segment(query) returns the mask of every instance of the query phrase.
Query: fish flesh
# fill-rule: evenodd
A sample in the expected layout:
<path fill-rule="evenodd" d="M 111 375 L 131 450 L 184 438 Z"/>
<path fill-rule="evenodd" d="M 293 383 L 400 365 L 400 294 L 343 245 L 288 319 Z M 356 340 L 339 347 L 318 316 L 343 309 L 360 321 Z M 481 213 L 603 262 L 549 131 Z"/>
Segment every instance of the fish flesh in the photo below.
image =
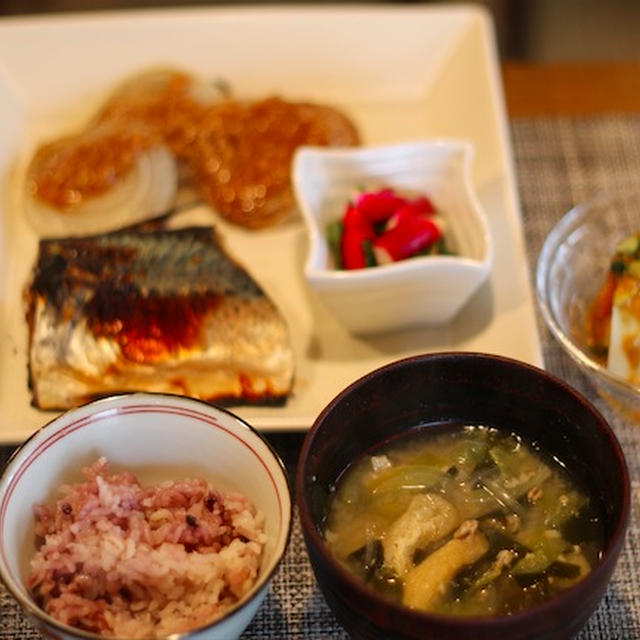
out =
<path fill-rule="evenodd" d="M 29 282 L 25 288 L 26 316 L 29 330 L 28 351 L 28 373 L 34 407 L 62 410 L 110 393 L 132 391 L 176 393 L 210 401 L 231 404 L 285 402 L 293 387 L 294 359 L 287 324 L 274 303 L 245 269 L 228 254 L 217 231 L 212 226 L 175 229 L 135 227 L 95 236 L 42 239 Z"/>

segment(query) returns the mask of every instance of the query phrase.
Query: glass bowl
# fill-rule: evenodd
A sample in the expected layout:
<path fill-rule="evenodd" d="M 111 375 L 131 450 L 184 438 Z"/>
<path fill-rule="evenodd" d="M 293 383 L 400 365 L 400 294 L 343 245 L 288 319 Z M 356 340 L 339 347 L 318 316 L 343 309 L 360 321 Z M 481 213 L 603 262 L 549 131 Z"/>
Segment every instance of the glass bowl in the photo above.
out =
<path fill-rule="evenodd" d="M 640 230 L 640 216 L 639 195 L 623 195 L 608 193 L 600 193 L 592 199 L 576 206 L 567 213 L 549 233 L 539 254 L 536 271 L 536 293 L 542 316 L 553 336 L 576 363 L 600 396 L 625 417 L 640 421 L 640 386 L 613 373 L 606 367 L 606 357 L 599 357 L 588 345 L 585 332 L 586 315 L 590 305 L 604 282 L 617 244 L 626 237 Z"/>

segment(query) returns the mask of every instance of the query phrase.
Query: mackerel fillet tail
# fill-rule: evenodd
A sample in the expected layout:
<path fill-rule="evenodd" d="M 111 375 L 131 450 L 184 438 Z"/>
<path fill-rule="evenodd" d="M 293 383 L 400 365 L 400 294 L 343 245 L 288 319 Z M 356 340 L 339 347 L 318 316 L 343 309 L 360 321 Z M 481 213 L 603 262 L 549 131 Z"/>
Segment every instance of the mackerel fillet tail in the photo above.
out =
<path fill-rule="evenodd" d="M 41 240 L 37 260 L 25 292 L 29 333 L 29 382 L 36 408 L 62 410 L 111 393 L 137 391 L 174 393 L 226 404 L 282 404 L 292 392 L 294 361 L 287 325 L 272 301 L 244 269 L 226 253 L 213 227 L 191 227 L 174 230 L 153 230 L 129 229 L 96 236 Z"/>

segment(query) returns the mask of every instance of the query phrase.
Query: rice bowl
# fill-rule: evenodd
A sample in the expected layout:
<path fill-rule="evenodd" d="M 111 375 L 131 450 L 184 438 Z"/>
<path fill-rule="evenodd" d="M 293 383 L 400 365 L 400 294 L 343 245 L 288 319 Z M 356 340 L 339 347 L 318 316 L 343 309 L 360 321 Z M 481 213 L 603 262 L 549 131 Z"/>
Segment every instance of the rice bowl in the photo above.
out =
<path fill-rule="evenodd" d="M 288 543 L 291 523 L 291 501 L 284 465 L 260 435 L 229 412 L 187 398 L 150 394 L 133 394 L 105 399 L 68 412 L 41 429 L 20 448 L 7 465 L 0 480 L 0 577 L 40 630 L 57 638 L 100 638 L 99 631 L 110 637 L 204 638 L 226 640 L 237 638 L 255 615 Z M 96 592 L 108 593 L 112 603 L 93 604 L 80 613 L 88 618 L 72 626 L 74 606 L 83 607 Z M 78 512 L 79 522 L 64 527 L 65 511 Z M 77 544 L 60 555 L 72 526 Z M 45 611 L 46 597 L 53 595 L 56 611 Z M 96 530 L 108 532 L 101 543 Z M 32 566 L 37 540 L 41 546 Z M 107 471 L 102 455 L 113 465 Z M 87 467 L 84 483 L 80 470 Z M 131 615 L 139 607 L 142 614 Z M 101 625 L 90 626 L 98 618 Z"/>

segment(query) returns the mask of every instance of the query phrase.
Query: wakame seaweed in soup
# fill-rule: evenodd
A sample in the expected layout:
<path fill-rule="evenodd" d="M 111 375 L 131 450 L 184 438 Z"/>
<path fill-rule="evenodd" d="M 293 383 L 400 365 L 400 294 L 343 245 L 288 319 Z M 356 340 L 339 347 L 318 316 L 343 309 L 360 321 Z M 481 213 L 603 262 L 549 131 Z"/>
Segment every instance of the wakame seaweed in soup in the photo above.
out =
<path fill-rule="evenodd" d="M 444 431 L 426 429 L 392 442 L 357 462 L 342 476 L 332 500 L 325 530 L 326 543 L 341 562 L 372 587 L 414 609 L 454 615 L 503 615 L 517 612 L 553 597 L 587 575 L 597 560 L 602 547 L 602 522 L 587 494 L 574 483 L 562 465 L 512 434 L 481 426 L 466 426 Z"/>

